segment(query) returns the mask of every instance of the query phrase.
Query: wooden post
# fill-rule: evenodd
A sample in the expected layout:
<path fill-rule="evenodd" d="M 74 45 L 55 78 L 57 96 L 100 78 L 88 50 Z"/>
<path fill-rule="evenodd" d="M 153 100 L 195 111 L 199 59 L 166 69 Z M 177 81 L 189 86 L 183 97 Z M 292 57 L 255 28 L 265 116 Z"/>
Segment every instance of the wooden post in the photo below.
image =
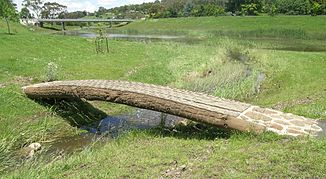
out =
<path fill-rule="evenodd" d="M 112 22 L 111 21 L 109 22 L 110 24 L 109 28 L 112 28 Z"/>
<path fill-rule="evenodd" d="M 107 53 L 109 53 L 109 46 L 108 41 L 108 37 L 106 37 L 106 43 Z"/>

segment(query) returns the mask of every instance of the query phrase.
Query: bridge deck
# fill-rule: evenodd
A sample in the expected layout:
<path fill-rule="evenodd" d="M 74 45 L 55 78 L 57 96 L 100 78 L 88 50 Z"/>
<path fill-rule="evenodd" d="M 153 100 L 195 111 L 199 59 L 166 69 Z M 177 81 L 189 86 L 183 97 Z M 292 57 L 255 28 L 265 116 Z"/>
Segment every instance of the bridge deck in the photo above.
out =
<path fill-rule="evenodd" d="M 248 104 L 219 98 L 200 93 L 193 92 L 155 85 L 131 82 L 121 81 L 93 80 L 82 80 L 80 81 L 61 81 L 38 84 L 25 87 L 23 89 L 27 96 L 34 99 L 39 98 L 57 98 L 61 99 L 72 98 L 82 98 L 88 100 L 100 100 L 129 105 L 136 107 L 158 111 L 217 126 L 222 127 L 226 127 L 243 131 L 252 131 L 256 132 L 271 131 L 283 135 L 290 135 L 294 136 L 307 135 L 316 135 L 323 130 L 315 120 L 309 119 L 291 114 L 286 114 L 282 112 L 270 109 L 262 108 Z"/>
<path fill-rule="evenodd" d="M 129 19 L 37 19 L 38 22 L 132 22 L 135 20 Z"/>

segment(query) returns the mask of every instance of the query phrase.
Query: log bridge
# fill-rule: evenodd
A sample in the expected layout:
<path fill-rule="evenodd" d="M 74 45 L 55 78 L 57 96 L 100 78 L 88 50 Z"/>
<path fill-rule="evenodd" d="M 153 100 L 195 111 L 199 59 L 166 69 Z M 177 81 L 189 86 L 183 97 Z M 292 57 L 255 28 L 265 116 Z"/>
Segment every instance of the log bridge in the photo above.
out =
<path fill-rule="evenodd" d="M 123 104 L 135 107 L 153 110 L 182 117 L 199 122 L 208 124 L 220 127 L 234 129 L 242 131 L 250 131 L 258 133 L 267 131 L 271 131 L 281 135 L 300 136 L 315 136 L 324 131 L 316 120 L 310 119 L 292 114 L 284 113 L 273 109 L 263 108 L 249 104 L 220 98 L 200 93 L 156 85 L 133 82 L 121 81 L 97 80 L 79 80 L 77 81 L 59 81 L 37 84 L 23 87 L 24 92 L 30 99 L 74 99 L 78 98 L 88 100 L 97 100 Z"/>
<path fill-rule="evenodd" d="M 106 22 L 110 24 L 110 27 L 112 27 L 112 23 L 121 23 L 123 22 L 130 23 L 135 21 L 131 19 L 37 19 L 37 21 L 41 28 L 42 26 L 43 28 L 43 24 L 47 22 L 50 23 L 61 23 L 62 31 L 66 30 L 65 29 L 65 23 L 68 22 L 88 22 L 86 23 L 95 22 L 97 23 L 102 22 Z"/>

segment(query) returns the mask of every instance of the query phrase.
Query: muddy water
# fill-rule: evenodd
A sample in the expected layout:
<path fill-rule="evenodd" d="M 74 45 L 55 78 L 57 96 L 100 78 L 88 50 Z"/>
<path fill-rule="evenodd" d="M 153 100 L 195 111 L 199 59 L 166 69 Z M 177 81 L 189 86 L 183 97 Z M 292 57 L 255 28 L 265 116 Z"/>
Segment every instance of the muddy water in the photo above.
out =
<path fill-rule="evenodd" d="M 49 144 L 48 155 L 67 154 L 82 150 L 88 147 L 95 145 L 100 145 L 111 141 L 120 135 L 133 129 L 147 129 L 155 127 L 162 126 L 170 127 L 174 125 L 178 122 L 185 119 L 175 116 L 166 114 L 159 112 L 149 110 L 141 109 L 136 109 L 135 111 L 130 113 L 114 116 L 109 116 L 104 119 L 100 121 L 87 126 L 82 126 L 80 130 L 86 130 L 87 132 L 77 136 L 57 139 Z"/>

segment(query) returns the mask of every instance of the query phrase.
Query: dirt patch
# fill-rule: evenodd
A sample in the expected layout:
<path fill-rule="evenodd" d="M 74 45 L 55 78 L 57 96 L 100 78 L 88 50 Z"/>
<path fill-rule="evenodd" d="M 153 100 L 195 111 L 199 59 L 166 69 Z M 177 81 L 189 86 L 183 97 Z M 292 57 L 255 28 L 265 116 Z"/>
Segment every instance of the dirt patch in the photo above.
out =
<path fill-rule="evenodd" d="M 163 173 L 163 177 L 166 178 L 180 178 L 183 172 L 185 172 L 187 170 L 187 166 L 185 165 L 180 165 L 180 167 L 177 161 L 175 161 L 171 163 L 171 168 L 167 170 Z"/>
<path fill-rule="evenodd" d="M 280 110 L 284 110 L 285 108 L 289 108 L 299 105 L 303 105 L 310 104 L 319 99 L 323 96 L 320 95 L 318 96 L 309 96 L 304 98 L 292 100 L 291 101 L 281 102 L 273 106 L 273 109 Z"/>
<path fill-rule="evenodd" d="M 0 89 L 7 87 L 5 85 L 0 83 Z"/>
<path fill-rule="evenodd" d="M 201 76 L 198 72 L 194 71 L 193 72 L 189 72 L 188 74 L 183 77 L 182 78 L 183 81 L 189 82 L 194 79 L 201 77 Z"/>
<path fill-rule="evenodd" d="M 35 80 L 31 77 L 17 76 L 12 80 L 11 79 L 10 83 L 17 84 L 23 86 L 25 86 L 33 84 L 33 80 Z"/>

